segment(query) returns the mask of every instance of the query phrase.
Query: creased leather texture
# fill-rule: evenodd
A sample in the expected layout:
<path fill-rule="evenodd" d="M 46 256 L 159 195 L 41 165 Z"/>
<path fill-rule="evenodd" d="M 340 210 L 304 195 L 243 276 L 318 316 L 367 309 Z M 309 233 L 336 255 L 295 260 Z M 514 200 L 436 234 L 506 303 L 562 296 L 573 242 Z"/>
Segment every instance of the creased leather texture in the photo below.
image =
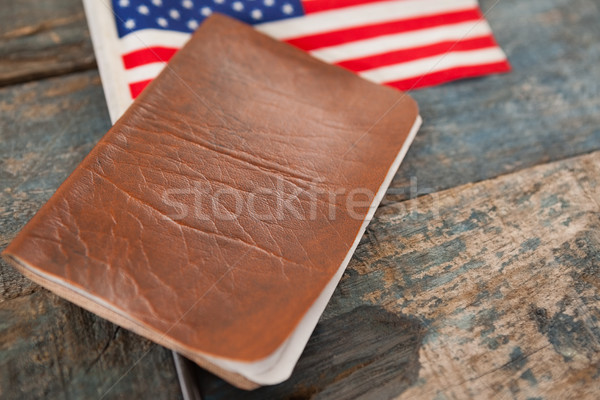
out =
<path fill-rule="evenodd" d="M 268 356 L 286 340 L 341 264 L 357 236 L 368 207 L 360 207 L 358 219 L 347 210 L 348 193 L 357 187 L 377 192 L 419 114 L 415 102 L 399 91 L 372 84 L 338 67 L 327 65 L 288 45 L 276 41 L 224 16 L 212 15 L 76 169 L 4 252 L 5 257 L 29 276 L 66 297 L 121 324 L 170 348 L 242 361 L 255 361 Z M 324 194 L 311 202 L 311 193 L 342 193 L 333 198 Z M 255 214 L 246 207 L 252 196 Z M 242 211 L 236 210 L 235 196 L 242 205 Z"/>

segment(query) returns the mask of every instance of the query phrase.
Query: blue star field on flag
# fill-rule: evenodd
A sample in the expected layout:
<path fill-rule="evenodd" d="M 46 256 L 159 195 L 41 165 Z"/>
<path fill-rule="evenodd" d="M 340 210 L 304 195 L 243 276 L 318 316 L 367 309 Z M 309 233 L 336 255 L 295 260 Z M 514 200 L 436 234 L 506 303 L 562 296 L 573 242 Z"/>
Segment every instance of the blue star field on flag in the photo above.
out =
<path fill-rule="evenodd" d="M 185 32 L 193 32 L 203 20 L 214 12 L 225 14 L 250 24 L 262 23 L 305 15 L 300 0 L 112 0 L 113 8 L 116 17 L 117 27 L 119 37 L 123 37 L 132 32 L 143 29 L 158 29 Z"/>

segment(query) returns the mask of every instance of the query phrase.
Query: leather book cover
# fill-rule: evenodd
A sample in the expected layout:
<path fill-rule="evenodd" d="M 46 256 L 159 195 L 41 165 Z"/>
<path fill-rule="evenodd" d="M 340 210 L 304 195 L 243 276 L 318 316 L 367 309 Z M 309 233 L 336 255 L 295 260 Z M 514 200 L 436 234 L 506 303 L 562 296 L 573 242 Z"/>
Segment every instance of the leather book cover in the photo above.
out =
<path fill-rule="evenodd" d="M 4 251 L 3 256 L 24 275 L 55 293 L 103 317 L 182 354 L 239 387 L 248 388 L 284 381 L 292 370 L 367 225 L 406 152 L 420 122 L 416 103 L 407 94 L 368 82 L 339 67 L 328 65 L 289 45 L 275 41 L 244 24 L 217 14 L 207 19 L 185 47 L 177 53 L 159 77 L 153 81 Z"/>

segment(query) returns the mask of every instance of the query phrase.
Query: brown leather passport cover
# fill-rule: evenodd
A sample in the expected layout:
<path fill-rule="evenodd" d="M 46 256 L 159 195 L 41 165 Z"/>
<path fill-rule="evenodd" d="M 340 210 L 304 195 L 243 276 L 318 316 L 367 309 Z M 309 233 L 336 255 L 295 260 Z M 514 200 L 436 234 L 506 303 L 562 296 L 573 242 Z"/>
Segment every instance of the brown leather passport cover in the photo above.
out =
<path fill-rule="evenodd" d="M 89 310 L 183 354 L 244 388 L 253 384 L 210 364 L 205 355 L 249 363 L 269 356 L 288 338 L 348 255 L 368 213 L 373 196 L 381 187 L 419 114 L 415 102 L 399 91 L 372 84 L 338 67 L 325 64 L 299 50 L 258 33 L 250 27 L 217 14 L 209 18 L 62 185 L 3 252 L 5 258 L 31 279 Z M 350 210 L 347 203 L 350 197 L 364 205 Z"/>

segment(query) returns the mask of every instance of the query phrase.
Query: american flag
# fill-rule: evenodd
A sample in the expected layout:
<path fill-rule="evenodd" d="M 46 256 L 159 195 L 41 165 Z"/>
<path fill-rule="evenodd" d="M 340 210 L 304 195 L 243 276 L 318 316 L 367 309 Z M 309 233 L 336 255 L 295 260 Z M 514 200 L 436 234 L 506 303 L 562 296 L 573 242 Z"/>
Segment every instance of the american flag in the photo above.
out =
<path fill-rule="evenodd" d="M 217 0 L 111 0 L 84 0 L 104 86 L 113 120 L 117 118 L 152 79 L 156 77 L 175 52 L 185 44 L 194 30 L 213 12 L 223 13 L 253 25 L 259 31 L 307 51 L 317 58 L 353 71 L 366 79 L 403 90 L 409 90 L 444 83 L 452 80 L 508 71 L 510 67 L 504 53 L 497 44 L 476 0 Z"/>

